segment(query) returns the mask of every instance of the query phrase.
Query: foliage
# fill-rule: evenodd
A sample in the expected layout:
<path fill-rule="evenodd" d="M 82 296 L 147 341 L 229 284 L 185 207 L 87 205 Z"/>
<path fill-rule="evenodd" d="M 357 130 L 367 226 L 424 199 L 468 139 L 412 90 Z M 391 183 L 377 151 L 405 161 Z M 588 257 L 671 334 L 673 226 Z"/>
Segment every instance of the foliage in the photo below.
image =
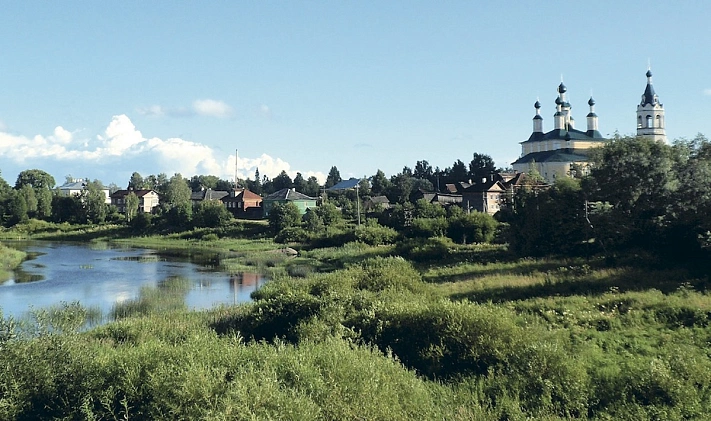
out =
<path fill-rule="evenodd" d="M 44 189 L 51 190 L 55 185 L 55 179 L 45 171 L 37 169 L 33 169 L 31 170 L 26 170 L 19 173 L 15 185 L 15 189 L 20 189 L 26 185 L 31 187 L 34 189 Z"/>
<path fill-rule="evenodd" d="M 495 235 L 498 224 L 494 217 L 486 213 L 476 212 L 472 212 L 467 214 L 463 214 L 455 218 L 451 218 L 447 230 L 447 236 L 453 240 L 462 244 L 471 243 L 487 243 L 492 241 Z"/>
<path fill-rule="evenodd" d="M 336 166 L 332 166 L 328 173 L 326 181 L 324 187 L 328 189 L 329 188 L 337 184 L 342 181 L 342 179 L 338 170 Z"/>
<path fill-rule="evenodd" d="M 275 203 L 270 210 L 268 216 L 269 226 L 273 233 L 277 234 L 281 231 L 287 228 L 300 226 L 302 217 L 300 212 L 297 206 L 290 202 L 285 203 Z"/>
<path fill-rule="evenodd" d="M 369 220 L 364 224 L 355 229 L 354 234 L 356 241 L 375 246 L 393 244 L 398 237 L 398 233 L 394 229 L 380 225 L 374 220 Z"/>
<path fill-rule="evenodd" d="M 195 227 L 209 227 L 213 228 L 225 225 L 232 218 L 232 214 L 227 209 L 221 201 L 217 200 L 206 200 L 200 202 L 193 211 L 193 216 L 192 220 Z"/>

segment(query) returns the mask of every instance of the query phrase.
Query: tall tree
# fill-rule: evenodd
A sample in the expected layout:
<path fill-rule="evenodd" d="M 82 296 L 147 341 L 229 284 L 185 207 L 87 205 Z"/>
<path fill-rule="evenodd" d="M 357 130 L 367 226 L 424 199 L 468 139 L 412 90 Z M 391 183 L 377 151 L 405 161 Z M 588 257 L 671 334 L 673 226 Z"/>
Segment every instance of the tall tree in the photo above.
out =
<path fill-rule="evenodd" d="M 489 155 L 474 153 L 473 158 L 469 164 L 469 177 L 475 182 L 480 182 L 484 179 L 488 179 L 493 174 L 497 173 L 497 169 L 493 159 Z"/>
<path fill-rule="evenodd" d="M 385 174 L 382 170 L 378 169 L 375 175 L 370 178 L 371 186 L 371 195 L 377 196 L 384 195 L 390 189 L 391 183 L 387 178 Z"/>
<path fill-rule="evenodd" d="M 342 181 L 339 171 L 336 166 L 332 166 L 327 177 L 325 185 L 326 188 L 329 188 L 333 186 Z"/>
<path fill-rule="evenodd" d="M 163 199 L 168 208 L 185 205 L 190 205 L 191 190 L 186 179 L 184 179 L 180 173 L 175 173 L 168 181 L 166 190 Z"/>
<path fill-rule="evenodd" d="M 313 197 L 318 197 L 320 192 L 321 187 L 318 180 L 315 176 L 311 176 L 307 179 L 305 191 L 302 193 L 308 196 Z"/>
<path fill-rule="evenodd" d="M 97 180 L 90 182 L 88 182 L 81 195 L 81 200 L 85 213 L 85 218 L 88 223 L 102 223 L 105 221 L 108 214 L 108 206 L 106 203 L 106 197 L 103 190 L 103 186 L 101 182 Z"/>
<path fill-rule="evenodd" d="M 133 172 L 128 183 L 127 189 L 132 190 L 140 190 L 144 189 L 146 185 L 145 184 L 143 177 L 137 172 Z"/>
<path fill-rule="evenodd" d="M 125 197 L 125 216 L 127 222 L 131 222 L 136 216 L 139 210 L 139 200 L 135 193 L 131 192 Z"/>
<path fill-rule="evenodd" d="M 307 182 L 303 177 L 303 175 L 299 172 L 298 171 L 293 181 L 293 184 L 296 191 L 304 194 L 306 193 L 304 193 L 307 187 Z"/>
<path fill-rule="evenodd" d="M 15 186 L 16 189 L 20 189 L 23 185 L 28 185 L 35 189 L 45 188 L 51 190 L 55 185 L 55 179 L 51 175 L 44 171 L 36 169 L 22 171 L 18 176 Z"/>
<path fill-rule="evenodd" d="M 282 170 L 279 175 L 278 175 L 272 180 L 272 184 L 274 191 L 277 191 L 286 188 L 290 188 L 293 186 L 293 182 L 285 170 Z"/>

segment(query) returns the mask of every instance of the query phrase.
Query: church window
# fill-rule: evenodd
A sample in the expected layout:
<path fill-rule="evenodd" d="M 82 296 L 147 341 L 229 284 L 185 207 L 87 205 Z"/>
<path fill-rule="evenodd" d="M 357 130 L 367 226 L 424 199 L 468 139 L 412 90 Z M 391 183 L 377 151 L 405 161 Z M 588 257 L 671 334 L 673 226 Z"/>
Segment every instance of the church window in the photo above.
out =
<path fill-rule="evenodd" d="M 660 128 L 662 127 L 661 121 L 661 117 L 660 115 L 656 115 L 656 120 L 655 127 Z"/>
<path fill-rule="evenodd" d="M 647 115 L 646 118 L 646 127 L 648 128 L 652 128 L 653 126 L 652 116 L 651 115 Z"/>
<path fill-rule="evenodd" d="M 640 116 L 638 116 L 638 119 L 637 128 L 642 128 L 642 117 Z"/>

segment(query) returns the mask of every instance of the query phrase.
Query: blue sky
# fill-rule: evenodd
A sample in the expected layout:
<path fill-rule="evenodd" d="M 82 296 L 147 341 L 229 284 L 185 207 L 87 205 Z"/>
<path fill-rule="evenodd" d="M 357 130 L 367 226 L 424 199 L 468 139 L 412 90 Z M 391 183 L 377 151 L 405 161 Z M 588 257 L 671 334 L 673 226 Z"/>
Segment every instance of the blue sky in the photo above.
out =
<path fill-rule="evenodd" d="M 183 2 L 0 1 L 0 171 L 11 185 L 23 169 L 38 168 L 50 172 L 60 185 L 67 174 L 125 186 L 131 173 L 212 174 L 232 180 L 235 172 L 235 149 L 239 149 L 239 176 L 253 176 L 256 167 L 271 177 L 283 170 L 322 177 L 335 164 L 343 177 L 372 175 L 380 168 L 389 176 L 423 158 L 444 169 L 458 159 L 468 162 L 473 152 L 489 154 L 499 166 L 506 166 L 520 155 L 520 142 L 530 136 L 535 99 L 541 99 L 545 130 L 552 129 L 556 89 L 562 75 L 578 126 L 584 128 L 588 97 L 593 93 L 602 134 L 635 132 L 635 110 L 645 86 L 647 65 L 651 63 L 655 89 L 666 109 L 667 136 L 671 139 L 711 133 L 711 31 L 708 24 L 711 3 L 703 1 L 493 2 L 459 1 L 225 1 Z"/>

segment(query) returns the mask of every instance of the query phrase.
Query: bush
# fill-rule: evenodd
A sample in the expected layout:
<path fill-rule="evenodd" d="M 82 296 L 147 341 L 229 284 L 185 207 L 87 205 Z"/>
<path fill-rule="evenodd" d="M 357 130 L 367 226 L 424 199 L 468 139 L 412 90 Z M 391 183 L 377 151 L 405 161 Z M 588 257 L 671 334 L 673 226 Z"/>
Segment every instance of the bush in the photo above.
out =
<path fill-rule="evenodd" d="M 424 262 L 448 258 L 451 253 L 451 248 L 453 245 L 449 239 L 440 237 L 435 238 L 421 239 L 418 238 L 405 240 L 396 245 L 396 251 L 397 254 L 409 260 L 417 262 Z"/>
<path fill-rule="evenodd" d="M 496 233 L 497 225 L 498 224 L 494 217 L 488 214 L 479 212 L 473 212 L 468 214 L 464 214 L 458 217 L 451 219 L 447 232 L 447 236 L 456 242 L 464 244 L 471 243 L 487 243 L 492 241 Z"/>
<path fill-rule="evenodd" d="M 377 224 L 377 222 L 369 222 L 356 228 L 354 233 L 356 241 L 375 246 L 381 245 L 392 244 L 398 236 L 398 233 L 394 229 Z"/>
<path fill-rule="evenodd" d="M 437 218 L 414 218 L 411 224 L 407 231 L 409 236 L 423 238 L 442 236 L 446 234 L 448 227 L 448 221 L 443 217 L 439 217 Z"/>
<path fill-rule="evenodd" d="M 293 226 L 282 229 L 276 236 L 274 242 L 281 243 L 306 242 L 310 240 L 310 236 L 308 232 L 302 228 L 297 226 Z"/>

